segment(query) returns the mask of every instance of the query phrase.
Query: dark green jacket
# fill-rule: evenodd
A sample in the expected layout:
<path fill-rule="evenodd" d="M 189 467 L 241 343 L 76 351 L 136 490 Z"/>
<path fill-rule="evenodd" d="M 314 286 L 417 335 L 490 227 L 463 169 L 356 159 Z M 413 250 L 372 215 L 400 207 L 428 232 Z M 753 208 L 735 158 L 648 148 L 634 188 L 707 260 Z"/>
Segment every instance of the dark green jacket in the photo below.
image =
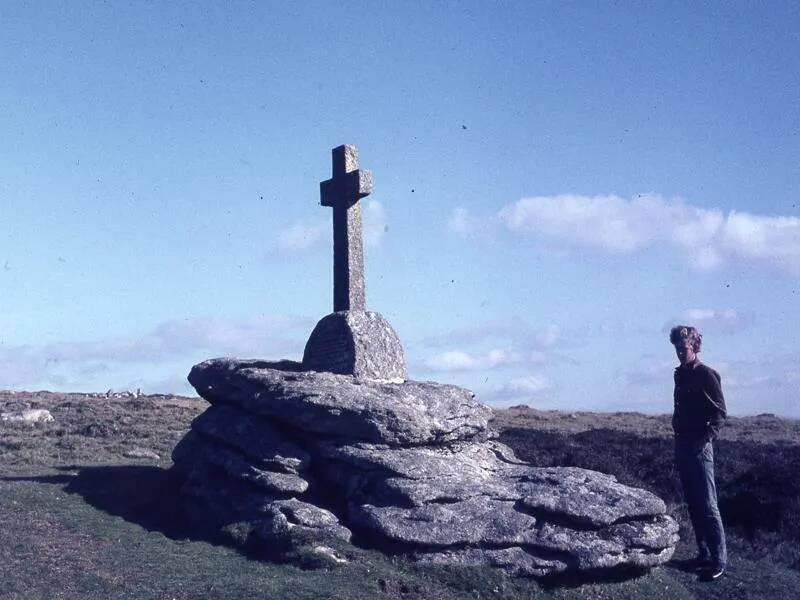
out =
<path fill-rule="evenodd" d="M 721 387 L 721 377 L 716 371 L 697 360 L 687 365 L 676 367 L 674 375 L 675 386 L 674 393 L 674 411 L 672 423 L 676 437 L 692 441 L 706 441 L 716 438 L 727 414 L 725 402 Z"/>

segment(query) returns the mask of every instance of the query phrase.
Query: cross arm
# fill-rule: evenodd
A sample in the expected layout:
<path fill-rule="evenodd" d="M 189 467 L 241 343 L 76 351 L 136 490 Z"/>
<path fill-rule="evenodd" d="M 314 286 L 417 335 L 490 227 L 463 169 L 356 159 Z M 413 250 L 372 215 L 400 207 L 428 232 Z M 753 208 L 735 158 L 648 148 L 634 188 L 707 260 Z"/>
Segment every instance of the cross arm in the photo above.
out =
<path fill-rule="evenodd" d="M 373 188 L 373 179 L 371 171 L 359 169 L 342 174 L 340 174 L 333 178 L 320 183 L 320 202 L 322 206 L 332 207 L 338 203 L 342 202 L 349 206 L 371 193 Z"/>

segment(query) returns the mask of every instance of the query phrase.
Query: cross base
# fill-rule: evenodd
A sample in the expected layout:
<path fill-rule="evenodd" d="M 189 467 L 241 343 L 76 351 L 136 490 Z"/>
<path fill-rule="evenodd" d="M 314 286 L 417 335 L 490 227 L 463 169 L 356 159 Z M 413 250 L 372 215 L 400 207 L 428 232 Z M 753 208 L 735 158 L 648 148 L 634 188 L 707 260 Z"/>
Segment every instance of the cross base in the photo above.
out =
<path fill-rule="evenodd" d="M 394 381 L 405 380 L 407 376 L 403 349 L 397 334 L 382 315 L 374 312 L 350 310 L 331 313 L 319 321 L 308 339 L 303 358 L 303 368 L 310 370 L 352 375 L 358 378 L 390 380 Z"/>

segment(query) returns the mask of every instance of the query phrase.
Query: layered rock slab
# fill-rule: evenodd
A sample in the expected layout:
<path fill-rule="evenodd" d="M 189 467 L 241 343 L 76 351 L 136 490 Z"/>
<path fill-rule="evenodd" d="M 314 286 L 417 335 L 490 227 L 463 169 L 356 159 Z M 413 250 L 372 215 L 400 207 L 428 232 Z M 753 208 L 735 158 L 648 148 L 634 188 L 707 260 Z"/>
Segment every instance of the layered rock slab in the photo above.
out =
<path fill-rule="evenodd" d="M 648 568 L 670 559 L 677 539 L 678 524 L 666 515 L 665 503 L 649 492 L 620 484 L 611 476 L 579 468 L 535 468 L 515 458 L 510 448 L 494 440 L 482 443 L 465 442 L 444 447 L 394 448 L 364 444 L 341 446 L 322 444 L 320 454 L 331 461 L 331 484 L 349 485 L 349 519 L 352 525 L 399 550 L 409 551 L 416 559 L 465 564 L 505 564 L 513 558 L 512 573 L 541 576 L 570 571 L 595 571 L 623 566 Z M 363 473 L 360 478 L 352 477 L 353 468 Z"/>
<path fill-rule="evenodd" d="M 422 561 L 499 567 L 512 574 L 538 577 L 630 567 L 649 568 L 670 559 L 677 539 L 677 523 L 667 515 L 664 503 L 651 493 L 619 484 L 612 476 L 577 468 L 537 468 L 517 459 L 511 449 L 495 440 L 488 423 L 492 411 L 478 402 L 472 393 L 454 386 L 411 381 L 395 384 L 327 373 L 303 371 L 299 363 L 218 359 L 195 365 L 188 379 L 212 406 L 193 422 L 192 429 L 173 452 L 176 469 L 184 479 L 183 493 L 199 518 L 219 528 L 248 532 L 245 537 L 285 546 L 297 537 L 348 540 L 352 529 L 364 543 Z"/>
<path fill-rule="evenodd" d="M 324 541 L 331 540 L 350 541 L 351 533 L 333 513 L 308 500 L 310 455 L 273 425 L 259 417 L 225 406 L 213 406 L 193 421 L 192 428 L 172 451 L 174 470 L 182 482 L 181 489 L 188 515 L 198 529 L 210 534 L 221 534 L 236 543 L 246 546 L 258 544 L 273 555 L 288 551 L 308 540 Z M 261 430 L 268 438 L 254 435 Z"/>
<path fill-rule="evenodd" d="M 405 381 L 399 384 L 366 380 L 324 372 L 284 370 L 286 364 L 224 358 L 207 361 L 193 367 L 188 378 L 200 395 L 211 403 L 228 404 L 296 429 L 329 437 L 387 444 L 391 446 L 433 444 L 485 436 L 492 410 L 477 402 L 472 392 L 456 386 L 427 382 Z"/>

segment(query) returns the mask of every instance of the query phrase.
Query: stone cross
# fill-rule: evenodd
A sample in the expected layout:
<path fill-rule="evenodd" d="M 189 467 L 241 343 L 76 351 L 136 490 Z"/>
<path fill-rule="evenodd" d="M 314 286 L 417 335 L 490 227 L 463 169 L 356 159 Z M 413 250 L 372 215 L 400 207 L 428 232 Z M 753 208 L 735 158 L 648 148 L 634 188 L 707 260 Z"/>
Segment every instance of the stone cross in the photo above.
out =
<path fill-rule="evenodd" d="M 333 177 L 320 183 L 321 205 L 333 208 L 334 276 L 334 312 L 352 310 L 365 310 L 365 294 L 362 237 L 362 227 L 360 206 L 358 201 L 372 192 L 372 172 L 358 169 L 358 156 L 356 146 L 344 145 L 332 149 Z"/>

